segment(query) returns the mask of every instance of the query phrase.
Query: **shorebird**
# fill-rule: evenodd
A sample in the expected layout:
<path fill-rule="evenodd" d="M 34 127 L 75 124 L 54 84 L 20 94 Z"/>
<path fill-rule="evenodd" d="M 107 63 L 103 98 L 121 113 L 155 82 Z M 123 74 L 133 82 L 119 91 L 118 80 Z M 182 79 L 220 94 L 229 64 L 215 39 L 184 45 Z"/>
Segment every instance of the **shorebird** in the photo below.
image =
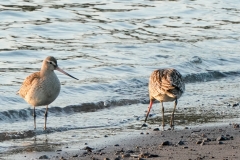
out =
<path fill-rule="evenodd" d="M 170 125 L 171 128 L 174 129 L 174 114 L 177 104 L 178 100 L 184 92 L 185 90 L 185 84 L 183 80 L 182 76 L 176 69 L 172 69 L 171 68 L 167 69 L 161 69 L 153 71 L 149 79 L 149 94 L 150 102 L 145 120 L 146 123 L 149 114 L 152 107 L 153 101 L 156 100 L 160 101 L 162 108 L 162 126 L 164 129 L 164 109 L 163 102 L 175 101 L 174 106 L 174 108 L 171 116 Z"/>
<path fill-rule="evenodd" d="M 42 65 L 41 70 L 38 72 L 33 73 L 26 78 L 22 84 L 22 85 L 18 93 L 26 102 L 33 106 L 34 127 L 35 130 L 36 128 L 36 116 L 35 107 L 40 106 L 44 106 L 46 105 L 45 117 L 45 121 L 44 130 L 46 130 L 46 125 L 48 110 L 48 105 L 54 101 L 58 96 L 60 91 L 61 85 L 59 80 L 57 76 L 54 71 L 54 70 L 58 70 L 64 74 L 69 76 L 77 80 L 79 80 L 64 71 L 60 68 L 58 66 L 57 61 L 54 57 L 50 56 L 49 56 L 43 61 Z"/>

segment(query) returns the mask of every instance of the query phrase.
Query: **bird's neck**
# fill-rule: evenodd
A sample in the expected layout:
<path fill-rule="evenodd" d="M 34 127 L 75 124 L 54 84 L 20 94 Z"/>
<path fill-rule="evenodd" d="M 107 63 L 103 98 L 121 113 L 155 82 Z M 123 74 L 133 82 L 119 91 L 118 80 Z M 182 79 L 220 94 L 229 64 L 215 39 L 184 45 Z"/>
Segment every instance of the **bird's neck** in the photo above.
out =
<path fill-rule="evenodd" d="M 41 77 L 46 76 L 50 74 L 54 74 L 54 71 L 53 70 L 49 70 L 45 68 L 42 68 L 40 72 L 40 75 Z"/>

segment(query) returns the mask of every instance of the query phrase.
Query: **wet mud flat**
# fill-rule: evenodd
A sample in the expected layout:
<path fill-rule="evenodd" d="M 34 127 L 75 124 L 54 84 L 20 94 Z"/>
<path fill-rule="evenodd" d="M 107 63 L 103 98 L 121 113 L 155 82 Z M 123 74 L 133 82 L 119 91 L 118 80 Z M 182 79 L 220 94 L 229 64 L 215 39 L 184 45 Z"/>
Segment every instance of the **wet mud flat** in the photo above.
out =
<path fill-rule="evenodd" d="M 109 159 L 113 160 L 122 159 L 137 159 L 141 160 L 148 159 L 180 159 L 184 160 L 189 159 L 193 160 L 196 159 L 240 159 L 240 155 L 239 151 L 240 147 L 240 131 L 239 124 L 228 124 L 222 125 L 216 124 L 211 126 L 188 127 L 178 130 L 163 130 L 160 128 L 146 128 L 145 130 L 141 130 L 130 132 L 125 132 L 112 136 L 107 136 L 94 140 L 88 141 L 66 146 L 60 149 L 49 152 L 35 152 L 6 155 L 6 156 L 1 158 L 13 159 L 17 158 L 24 159 L 67 159 L 78 160 L 76 159 L 87 160 L 94 159 L 105 160 Z"/>
<path fill-rule="evenodd" d="M 129 135 L 126 135 L 115 140 L 106 140 L 104 145 L 94 146 L 93 150 L 84 153 L 79 155 L 80 159 L 138 159 L 184 159 L 182 160 L 191 159 L 240 159 L 240 154 L 238 151 L 240 147 L 240 130 L 238 124 L 232 124 L 230 125 L 217 126 L 205 127 L 200 127 L 186 128 L 182 130 L 174 130 L 176 131 L 168 130 L 162 131 L 157 128 L 147 130 L 143 132 L 135 133 L 129 133 Z M 70 159 L 74 159 L 73 157 Z"/>

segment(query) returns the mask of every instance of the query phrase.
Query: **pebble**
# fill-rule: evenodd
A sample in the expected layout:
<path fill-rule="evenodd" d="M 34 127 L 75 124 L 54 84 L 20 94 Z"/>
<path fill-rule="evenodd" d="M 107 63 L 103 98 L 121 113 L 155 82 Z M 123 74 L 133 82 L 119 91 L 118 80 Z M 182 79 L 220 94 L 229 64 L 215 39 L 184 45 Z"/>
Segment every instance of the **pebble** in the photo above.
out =
<path fill-rule="evenodd" d="M 159 155 L 152 154 L 148 153 L 143 153 L 139 154 L 138 158 L 146 158 L 159 157 Z"/>
<path fill-rule="evenodd" d="M 239 124 L 233 124 L 233 128 L 240 128 Z"/>
<path fill-rule="evenodd" d="M 83 148 L 83 150 L 87 150 L 88 152 L 92 152 L 93 148 L 92 148 L 88 146 L 87 146 Z"/>
<path fill-rule="evenodd" d="M 180 141 L 176 144 L 181 145 L 185 144 L 184 143 L 183 141 Z"/>
<path fill-rule="evenodd" d="M 218 139 L 215 140 L 219 141 L 222 141 L 226 140 L 224 136 L 222 135 L 216 138 Z"/>
<path fill-rule="evenodd" d="M 161 145 L 163 146 L 166 145 L 170 145 L 170 142 L 169 141 L 165 141 L 164 142 L 163 141 Z"/>
<path fill-rule="evenodd" d="M 122 158 L 130 157 L 130 154 L 128 153 L 124 154 L 123 153 Z"/>
<path fill-rule="evenodd" d="M 188 147 L 189 146 L 184 146 L 183 149 L 187 149 Z"/>
<path fill-rule="evenodd" d="M 104 160 L 111 160 L 108 158 L 104 158 Z"/>
<path fill-rule="evenodd" d="M 202 140 L 199 140 L 195 143 L 197 144 L 201 144 L 202 142 Z"/>
<path fill-rule="evenodd" d="M 161 129 L 157 128 L 154 128 L 153 131 L 159 131 Z"/>
<path fill-rule="evenodd" d="M 122 158 L 119 157 L 117 157 L 113 160 L 120 160 Z"/>
<path fill-rule="evenodd" d="M 194 130 L 191 132 L 201 132 L 201 129 L 197 129 L 199 130 Z"/>
<path fill-rule="evenodd" d="M 149 153 L 141 153 L 140 155 L 139 153 L 139 158 L 149 158 Z"/>
<path fill-rule="evenodd" d="M 132 150 L 127 150 L 126 153 L 134 153 L 134 151 Z"/>
<path fill-rule="evenodd" d="M 143 127 L 147 127 L 148 125 L 144 123 L 142 126 Z"/>
<path fill-rule="evenodd" d="M 78 157 L 77 153 L 76 155 L 72 156 L 73 157 Z"/>
<path fill-rule="evenodd" d="M 40 159 L 48 159 L 50 158 L 46 155 L 43 155 L 38 158 Z"/>
<path fill-rule="evenodd" d="M 119 144 L 115 144 L 114 146 L 119 146 Z"/>
<path fill-rule="evenodd" d="M 222 141 L 218 141 L 218 144 L 223 144 L 223 142 Z"/>
<path fill-rule="evenodd" d="M 239 105 L 239 103 L 235 103 L 231 106 L 234 107 L 235 107 Z"/>

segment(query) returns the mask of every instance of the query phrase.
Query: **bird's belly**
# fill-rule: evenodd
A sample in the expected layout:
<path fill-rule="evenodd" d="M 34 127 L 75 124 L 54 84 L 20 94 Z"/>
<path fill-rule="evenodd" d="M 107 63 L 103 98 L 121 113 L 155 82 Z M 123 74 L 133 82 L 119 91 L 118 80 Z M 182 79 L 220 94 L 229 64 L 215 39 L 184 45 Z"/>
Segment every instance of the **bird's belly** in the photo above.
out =
<path fill-rule="evenodd" d="M 28 93 L 25 97 L 24 99 L 30 104 L 33 106 L 39 106 L 48 105 L 54 101 L 58 96 L 60 91 L 60 82 L 58 81 L 54 81 L 56 82 L 50 83 L 51 82 L 45 83 L 44 81 L 39 84 L 40 85 L 34 86 L 32 86 L 32 87 Z"/>
<path fill-rule="evenodd" d="M 162 102 L 168 102 L 176 100 L 176 97 L 171 97 L 166 94 L 161 94 L 154 96 L 154 100 L 155 99 Z"/>

